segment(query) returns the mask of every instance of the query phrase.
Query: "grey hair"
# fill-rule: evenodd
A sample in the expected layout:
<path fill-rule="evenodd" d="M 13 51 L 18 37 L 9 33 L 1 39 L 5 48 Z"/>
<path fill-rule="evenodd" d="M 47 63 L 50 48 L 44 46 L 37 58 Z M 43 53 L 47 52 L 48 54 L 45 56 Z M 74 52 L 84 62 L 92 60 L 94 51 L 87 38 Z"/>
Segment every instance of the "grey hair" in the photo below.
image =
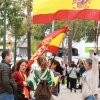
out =
<path fill-rule="evenodd" d="M 89 66 L 92 66 L 92 59 L 86 59 L 85 61 L 87 62 Z"/>

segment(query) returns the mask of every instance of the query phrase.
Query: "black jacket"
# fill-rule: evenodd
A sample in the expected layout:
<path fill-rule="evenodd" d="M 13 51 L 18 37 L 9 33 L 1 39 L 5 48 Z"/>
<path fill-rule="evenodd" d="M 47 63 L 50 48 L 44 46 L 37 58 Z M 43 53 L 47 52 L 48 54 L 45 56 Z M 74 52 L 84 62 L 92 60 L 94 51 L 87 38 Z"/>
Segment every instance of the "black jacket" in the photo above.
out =
<path fill-rule="evenodd" d="M 7 61 L 3 60 L 2 61 L 0 64 L 0 94 L 7 92 L 11 94 L 14 93 L 16 93 L 17 89 L 17 88 L 16 84 L 12 75 L 12 71 L 11 70 L 10 65 Z"/>
<path fill-rule="evenodd" d="M 59 64 L 58 66 L 57 64 L 56 69 L 55 71 L 61 73 L 59 74 L 63 75 L 62 72 L 64 70 Z"/>

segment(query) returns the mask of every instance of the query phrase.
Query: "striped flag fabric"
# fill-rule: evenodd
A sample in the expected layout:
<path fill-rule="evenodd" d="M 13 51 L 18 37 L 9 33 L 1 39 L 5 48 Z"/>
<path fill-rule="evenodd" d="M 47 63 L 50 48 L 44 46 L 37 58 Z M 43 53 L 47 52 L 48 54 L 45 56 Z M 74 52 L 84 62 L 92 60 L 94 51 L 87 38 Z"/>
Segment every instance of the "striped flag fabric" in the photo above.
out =
<path fill-rule="evenodd" d="M 50 23 L 54 20 L 66 20 L 81 19 L 95 20 L 99 21 L 100 19 L 100 0 L 36 0 L 32 3 L 33 19 L 33 24 L 45 24 Z"/>
<path fill-rule="evenodd" d="M 50 44 L 48 45 L 46 50 L 44 51 L 46 52 L 50 52 L 56 54 L 57 53 L 61 43 L 65 35 L 66 31 L 68 28 L 69 27 L 66 27 L 59 29 L 51 33 L 46 37 L 45 37 L 41 43 L 40 42 L 39 47 L 44 46 L 42 45 L 46 45 L 46 42 L 47 44 L 50 39 L 52 40 L 48 43 Z"/>

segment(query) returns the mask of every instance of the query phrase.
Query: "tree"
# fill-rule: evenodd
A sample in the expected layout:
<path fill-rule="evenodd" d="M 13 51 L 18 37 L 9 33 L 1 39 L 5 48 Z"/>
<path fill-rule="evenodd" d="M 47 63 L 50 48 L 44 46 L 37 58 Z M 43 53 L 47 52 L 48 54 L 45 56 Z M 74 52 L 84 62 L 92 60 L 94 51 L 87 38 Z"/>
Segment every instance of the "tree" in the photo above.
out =
<path fill-rule="evenodd" d="M 45 30 L 44 25 L 39 25 L 35 24 L 35 26 L 33 23 L 32 28 L 32 32 L 31 30 L 32 37 L 33 37 L 38 40 L 42 40 L 45 36 Z"/>
<path fill-rule="evenodd" d="M 8 1 L 10 0 L 6 0 L 6 7 L 7 15 L 6 13 L 7 19 L 7 25 L 6 26 L 8 31 L 10 31 L 13 38 L 14 38 L 15 30 L 16 28 L 17 34 L 17 39 L 20 41 L 22 41 L 22 38 L 21 38 L 26 32 L 26 31 L 22 24 L 23 20 L 23 19 L 25 16 L 24 12 L 23 11 L 25 7 L 25 4 L 20 1 L 12 0 Z M 1 0 L 0 3 L 0 7 L 1 7 L 0 12 L 2 19 L 4 15 L 3 7 L 2 4 L 3 6 L 3 0 Z M 0 35 L 2 38 L 3 33 L 3 29 L 4 28 L 0 29 Z M 0 25 L 3 25 L 4 19 L 0 20 L 1 21 Z M 18 27 L 15 27 L 16 26 Z"/>
<path fill-rule="evenodd" d="M 32 40 L 31 49 L 32 47 L 31 51 L 32 49 L 32 54 L 33 54 L 38 50 L 38 46 L 40 42 L 39 40 L 33 38 Z"/>

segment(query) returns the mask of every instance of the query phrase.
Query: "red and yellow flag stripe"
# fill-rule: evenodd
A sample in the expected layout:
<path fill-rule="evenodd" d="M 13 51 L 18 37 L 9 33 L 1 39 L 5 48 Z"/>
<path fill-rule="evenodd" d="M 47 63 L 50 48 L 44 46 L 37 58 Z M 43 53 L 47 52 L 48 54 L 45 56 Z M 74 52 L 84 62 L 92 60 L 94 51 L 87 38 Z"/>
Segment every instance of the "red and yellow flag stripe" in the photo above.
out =
<path fill-rule="evenodd" d="M 27 68 L 31 66 L 32 63 L 35 63 L 33 62 L 39 58 L 39 57 L 43 55 L 44 52 L 48 52 L 55 53 L 56 54 L 62 41 L 65 34 L 68 28 L 69 27 L 65 27 L 60 29 L 59 29 L 53 32 L 43 39 L 39 45 L 39 48 L 31 58 L 28 63 L 27 66 Z"/>

